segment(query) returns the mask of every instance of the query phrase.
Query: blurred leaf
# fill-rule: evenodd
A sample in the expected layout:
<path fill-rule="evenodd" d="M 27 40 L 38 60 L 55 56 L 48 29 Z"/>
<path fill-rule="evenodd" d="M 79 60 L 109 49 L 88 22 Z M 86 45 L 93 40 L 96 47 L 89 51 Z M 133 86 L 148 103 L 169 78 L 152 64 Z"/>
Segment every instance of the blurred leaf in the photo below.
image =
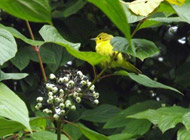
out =
<path fill-rule="evenodd" d="M 62 17 L 68 17 L 76 13 L 82 8 L 83 8 L 86 3 L 86 1 L 84 0 L 75 0 L 71 1 L 72 2 L 68 1 L 70 2 L 68 6 L 67 5 L 65 10 L 65 8 L 62 10 L 57 11 L 59 10 L 57 10 L 52 13 L 53 17 L 59 18 Z"/>
<path fill-rule="evenodd" d="M 86 61 L 92 65 L 95 65 L 99 63 L 106 58 L 106 57 L 94 52 L 86 52 L 78 51 L 79 47 L 80 47 L 80 43 L 73 43 L 69 42 L 63 38 L 53 26 L 47 25 L 45 25 L 41 28 L 40 33 L 41 35 L 46 42 L 50 42 L 55 43 L 66 48 L 66 49 L 70 54 L 79 59 Z M 51 36 L 48 34 L 52 34 Z"/>
<path fill-rule="evenodd" d="M 28 76 L 28 74 L 26 73 L 4 73 L 4 72 L 0 70 L 0 81 L 13 79 L 14 80 L 19 80 L 24 78 Z"/>
<path fill-rule="evenodd" d="M 109 120 L 107 122 L 104 126 L 104 128 L 116 128 L 126 126 L 128 122 L 132 121 L 134 120 L 128 119 L 125 117 L 142 111 L 149 109 L 153 109 L 158 108 L 161 106 L 160 102 L 149 100 L 147 101 L 135 104 L 127 108 L 120 113 Z"/>
<path fill-rule="evenodd" d="M 85 136 L 86 137 L 90 140 L 110 140 L 105 136 L 103 135 L 88 128 L 83 125 L 79 124 L 78 123 L 78 127 L 79 127 L 81 131 Z"/>
<path fill-rule="evenodd" d="M 158 53 L 159 51 L 159 50 L 154 43 L 154 42 L 148 40 L 142 39 L 132 39 L 133 44 L 134 43 L 136 55 L 134 56 L 137 57 L 143 61 L 144 59 L 152 56 Z M 129 54 L 131 54 L 132 56 L 132 54 L 128 49 L 128 42 L 125 38 L 121 37 L 115 37 L 111 40 L 111 44 L 114 46 L 114 50 Z"/>
<path fill-rule="evenodd" d="M 174 106 L 172 107 L 165 107 L 155 110 L 150 109 L 146 111 L 142 112 L 129 116 L 127 117 L 130 118 L 143 119 L 147 119 L 153 123 L 153 124 L 157 124 L 159 128 L 160 128 L 163 133 L 169 129 L 174 128 L 177 124 L 181 122 L 182 124 L 182 121 L 184 114 L 188 112 L 190 110 L 178 106 Z"/>
<path fill-rule="evenodd" d="M 189 140 L 190 138 L 190 130 L 186 130 L 183 126 L 183 128 L 180 128 L 177 133 L 177 140 Z"/>
<path fill-rule="evenodd" d="M 177 13 L 176 12 L 172 7 L 171 4 L 167 3 L 169 2 L 163 1 L 160 5 L 156 10 L 155 13 L 161 12 L 163 14 L 167 17 L 172 15 Z"/>
<path fill-rule="evenodd" d="M 133 53 L 131 54 L 135 55 L 135 50 L 133 45 L 131 41 L 130 28 L 130 27 L 127 20 L 127 15 L 125 13 L 123 8 L 118 0 L 111 0 L 113 1 L 107 0 L 103 0 L 99 1 L 95 0 L 87 0 L 92 3 L 102 10 L 111 20 L 124 34 L 127 39 L 128 39 L 129 45 L 129 50 Z"/>
<path fill-rule="evenodd" d="M 83 113 L 80 118 L 84 120 L 95 122 L 102 122 L 102 123 L 107 121 L 109 119 L 113 117 L 119 113 L 120 111 L 120 109 L 115 106 L 106 104 L 102 104 L 104 105 L 101 105 L 96 108 L 91 110 L 87 110 L 84 112 Z"/>
<path fill-rule="evenodd" d="M 121 133 L 122 134 L 117 134 L 109 136 L 108 138 L 111 140 L 134 140 L 136 139 L 131 139 L 135 136 L 133 134 L 129 134 Z"/>
<path fill-rule="evenodd" d="M 79 128 L 70 124 L 68 124 L 64 125 L 64 129 L 63 127 L 64 131 L 66 131 L 69 135 L 70 137 L 71 135 L 72 140 L 78 140 L 82 135 L 82 134 Z"/>
<path fill-rule="evenodd" d="M 190 81 L 189 83 L 190 79 L 190 73 L 186 71 L 189 71 L 190 69 L 190 63 L 188 62 L 189 63 L 185 63 L 179 66 L 176 70 L 176 74 L 174 82 L 184 87 L 186 87 L 190 85 Z"/>
<path fill-rule="evenodd" d="M 1 53 L 0 58 L 0 65 L 3 65 L 3 63 L 14 57 L 17 51 L 17 45 L 14 38 L 10 32 L 2 28 L 0 28 L 0 55 Z"/>
<path fill-rule="evenodd" d="M 7 30 L 8 31 L 16 38 L 20 39 L 26 43 L 31 45 L 34 46 L 39 46 L 43 45 L 44 42 L 43 41 L 39 41 L 30 39 L 27 38 L 18 31 L 15 29 L 11 27 L 3 26 L 5 25 L 0 24 L 0 27 Z"/>
<path fill-rule="evenodd" d="M 26 68 L 30 61 L 30 60 L 27 53 L 25 53 L 25 52 L 22 48 L 18 50 L 15 57 L 12 59 L 11 60 L 12 64 L 14 65 L 21 71 L 25 68 Z"/>
<path fill-rule="evenodd" d="M 115 75 L 120 75 L 127 76 L 138 83 L 144 86 L 152 88 L 159 88 L 166 89 L 174 91 L 183 95 L 183 93 L 182 93 L 178 90 L 174 88 L 163 84 L 158 82 L 151 79 L 145 75 L 141 74 L 137 74 L 139 75 L 133 73 L 129 73 L 123 70 L 122 70 L 115 72 Z"/>
<path fill-rule="evenodd" d="M 55 53 L 45 47 L 43 45 L 40 49 L 40 53 L 41 57 L 43 63 L 54 64 L 56 63 L 56 59 L 54 54 Z M 23 52 L 25 52 L 31 60 L 35 62 L 39 62 L 38 56 L 36 52 L 35 52 L 31 46 L 27 46 L 23 48 Z"/>
<path fill-rule="evenodd" d="M 29 0 L 31 1 L 25 0 L 1 0 L 0 7 L 2 9 L 12 15 L 22 19 L 25 20 L 36 22 L 47 22 L 51 24 L 51 16 L 50 14 L 51 10 L 49 5 L 49 1 L 47 0 Z"/>
<path fill-rule="evenodd" d="M 40 132 L 36 132 L 30 135 L 34 140 L 57 140 L 57 135 L 54 133 L 47 131 L 38 131 Z M 61 137 L 62 140 L 69 140 L 66 136 L 62 134 Z"/>
<path fill-rule="evenodd" d="M 4 117 L 9 119 L 20 123 L 30 130 L 30 126 L 29 122 L 28 111 L 24 102 L 12 91 L 6 86 L 2 83 L 0 83 L 0 107 L 1 111 L 0 112 L 0 116 Z"/>
<path fill-rule="evenodd" d="M 190 23 L 190 12 L 188 12 L 189 10 L 190 5 L 190 1 L 189 0 L 185 0 L 187 1 L 181 6 L 176 5 L 172 5 L 172 6 L 177 13 L 180 18 L 184 20 L 182 21 L 187 21 L 185 22 Z"/>

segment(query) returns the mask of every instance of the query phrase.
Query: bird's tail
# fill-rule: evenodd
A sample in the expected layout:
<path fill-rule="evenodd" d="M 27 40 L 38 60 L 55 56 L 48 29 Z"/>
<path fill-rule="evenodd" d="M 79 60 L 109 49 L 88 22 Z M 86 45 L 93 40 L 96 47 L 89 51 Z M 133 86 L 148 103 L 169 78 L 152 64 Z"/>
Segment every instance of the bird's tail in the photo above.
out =
<path fill-rule="evenodd" d="M 121 67 L 125 68 L 125 69 L 138 74 L 143 72 L 140 71 L 140 70 L 133 65 L 127 61 L 123 61 L 121 65 Z"/>

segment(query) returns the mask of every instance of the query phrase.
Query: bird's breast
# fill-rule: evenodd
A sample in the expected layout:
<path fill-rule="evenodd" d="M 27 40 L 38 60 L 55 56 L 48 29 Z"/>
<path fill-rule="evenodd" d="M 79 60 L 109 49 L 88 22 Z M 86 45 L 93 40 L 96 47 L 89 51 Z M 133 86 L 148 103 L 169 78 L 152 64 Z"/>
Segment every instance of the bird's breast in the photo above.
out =
<path fill-rule="evenodd" d="M 109 42 L 100 42 L 102 43 L 97 43 L 96 48 L 96 52 L 102 55 L 108 55 L 106 56 L 111 55 L 112 55 L 113 49 L 113 48 Z"/>

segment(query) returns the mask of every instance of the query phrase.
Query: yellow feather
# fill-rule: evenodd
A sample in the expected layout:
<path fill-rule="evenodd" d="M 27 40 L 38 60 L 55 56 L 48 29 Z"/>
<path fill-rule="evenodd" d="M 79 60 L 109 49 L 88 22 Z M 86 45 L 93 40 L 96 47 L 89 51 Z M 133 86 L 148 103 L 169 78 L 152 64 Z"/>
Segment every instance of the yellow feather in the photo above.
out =
<path fill-rule="evenodd" d="M 100 64 L 103 66 L 105 66 L 110 63 L 111 59 L 111 58 L 115 52 L 115 54 L 119 53 L 117 51 L 113 51 L 113 47 L 110 43 L 110 42 L 113 37 L 112 35 L 105 33 L 101 33 L 95 38 L 96 44 L 96 52 L 102 55 L 107 56 L 109 57 L 104 61 Z M 117 56 L 117 58 L 111 63 L 111 67 L 113 68 L 118 67 L 122 67 L 126 69 L 127 70 L 137 73 L 141 73 L 142 72 L 133 65 L 124 59 L 121 53 L 120 52 Z"/>

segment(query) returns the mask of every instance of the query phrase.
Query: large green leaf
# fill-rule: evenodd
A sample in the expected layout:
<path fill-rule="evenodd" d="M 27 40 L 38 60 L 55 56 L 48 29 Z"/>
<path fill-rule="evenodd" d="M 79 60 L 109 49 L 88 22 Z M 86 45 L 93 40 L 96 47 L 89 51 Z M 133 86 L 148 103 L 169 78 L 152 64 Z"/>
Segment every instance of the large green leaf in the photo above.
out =
<path fill-rule="evenodd" d="M 119 113 L 120 111 L 120 109 L 115 106 L 106 104 L 99 106 L 96 108 L 92 110 L 87 110 L 82 114 L 80 118 L 84 120 L 95 122 L 105 122 L 109 119 L 113 117 Z"/>
<path fill-rule="evenodd" d="M 79 128 L 73 125 L 69 124 L 65 124 L 63 128 L 65 132 L 67 132 L 72 139 L 73 140 L 79 140 L 79 139 L 82 135 L 82 134 Z"/>
<path fill-rule="evenodd" d="M 7 135 L 23 129 L 26 128 L 24 126 L 19 123 L 15 121 L 9 120 L 2 118 L 0 118 L 0 125 L 1 123 L 0 128 L 0 136 L 6 136 Z"/>
<path fill-rule="evenodd" d="M 186 113 L 183 117 L 183 123 L 188 131 L 189 129 L 190 131 L 190 121 L 189 116 L 190 118 L 190 112 Z"/>
<path fill-rule="evenodd" d="M 54 52 L 43 46 L 40 48 L 40 52 L 41 58 L 43 63 L 51 64 L 55 64 L 56 62 L 56 60 Z M 23 50 L 23 52 L 25 52 L 31 60 L 35 62 L 39 62 L 38 56 L 36 52 L 34 51 L 32 47 L 28 46 L 22 48 Z"/>
<path fill-rule="evenodd" d="M 40 132 L 36 132 L 30 135 L 34 140 L 57 140 L 57 135 L 54 133 L 47 131 L 38 131 Z M 61 135 L 61 140 L 69 140 L 65 135 Z"/>
<path fill-rule="evenodd" d="M 49 1 L 47 0 L 1 0 L 0 4 L 0 8 L 12 15 L 25 20 L 36 22 L 47 22 L 51 24 L 51 14 L 50 16 L 51 9 L 49 5 Z"/>
<path fill-rule="evenodd" d="M 30 60 L 27 53 L 26 54 L 23 48 L 21 48 L 21 50 L 20 48 L 16 54 L 16 56 L 12 59 L 11 60 L 12 64 L 16 66 L 20 71 L 24 69 L 26 66 L 27 68 L 28 63 L 29 65 Z"/>
<path fill-rule="evenodd" d="M 21 124 L 15 121 L 4 119 L 6 118 L 0 118 L 0 136 L 3 136 L 14 133 L 14 132 L 25 129 L 25 127 Z M 36 130 L 34 129 L 33 128 L 39 128 L 39 127 L 43 129 L 45 129 L 46 124 L 46 120 L 43 118 L 39 118 L 40 117 L 36 118 L 32 118 L 30 121 L 30 126 L 31 124 L 32 130 Z"/>
<path fill-rule="evenodd" d="M 154 88 L 159 88 L 171 90 L 179 93 L 182 94 L 180 91 L 174 88 L 163 84 L 153 80 L 146 76 L 147 75 L 142 74 L 138 74 L 138 75 L 133 73 L 129 73 L 123 70 L 115 72 L 115 75 L 121 75 L 126 76 L 130 78 L 138 83 L 147 87 Z"/>
<path fill-rule="evenodd" d="M 78 128 L 79 127 L 81 131 L 85 136 L 86 137 L 90 140 L 109 140 L 107 137 L 102 134 L 101 134 L 90 129 L 81 124 L 78 124 Z"/>
<path fill-rule="evenodd" d="M 40 46 L 44 44 L 44 42 L 42 41 L 40 41 L 29 39 L 23 35 L 18 31 L 15 29 L 11 27 L 3 26 L 5 25 L 0 24 L 0 27 L 7 30 L 8 31 L 16 38 L 20 39 L 26 43 L 31 45 L 34 46 Z"/>
<path fill-rule="evenodd" d="M 159 51 L 159 50 L 154 43 L 154 42 L 144 39 L 132 39 L 133 44 L 134 43 L 136 55 L 134 56 L 137 57 L 143 61 L 144 59 L 152 56 L 158 53 Z M 132 52 L 128 49 L 128 42 L 125 38 L 121 37 L 115 37 L 111 40 L 111 44 L 114 46 L 114 50 L 119 51 L 125 53 L 131 54 L 132 56 Z"/>
<path fill-rule="evenodd" d="M 177 140 L 189 140 L 190 138 L 190 130 L 186 130 L 185 128 L 180 128 L 177 133 Z"/>
<path fill-rule="evenodd" d="M 24 78 L 29 75 L 26 73 L 4 73 L 4 72 L 0 70 L 0 81 L 13 79 L 14 80 L 19 80 Z"/>
<path fill-rule="evenodd" d="M 17 45 L 14 38 L 10 32 L 2 28 L 0 28 L 0 55 L 1 53 L 0 58 L 0 65 L 3 65 L 3 63 L 14 57 L 17 51 Z"/>
<path fill-rule="evenodd" d="M 2 83 L 0 83 L 0 115 L 1 116 L 9 119 L 20 123 L 30 130 L 30 126 L 29 122 L 28 111 L 24 102 L 12 91 L 6 86 Z"/>
<path fill-rule="evenodd" d="M 132 123 L 133 120 L 132 119 L 128 119 L 125 117 L 142 111 L 149 109 L 153 109 L 158 108 L 161 106 L 160 102 L 150 100 L 148 101 L 147 101 L 140 103 L 135 104 L 127 108 L 120 113 L 118 114 L 114 117 L 113 117 L 109 120 L 107 122 L 104 126 L 104 128 L 116 128 L 125 126 L 130 122 Z M 134 120 L 134 124 L 135 122 L 137 120 Z"/>
<path fill-rule="evenodd" d="M 189 0 L 185 0 L 187 1 L 181 6 L 175 5 L 172 6 L 177 13 L 180 18 L 184 21 L 188 23 L 190 23 L 190 11 L 189 13 L 190 1 Z"/>
<path fill-rule="evenodd" d="M 129 42 L 129 49 L 135 56 L 135 51 L 133 45 L 131 41 L 130 28 L 130 27 L 127 20 L 127 14 L 125 14 L 124 10 L 119 1 L 120 0 L 111 0 L 113 1 L 107 0 L 103 0 L 99 1 L 95 0 L 87 0 L 92 3 L 101 9 L 111 20 L 125 35 L 126 39 L 127 38 Z"/>
<path fill-rule="evenodd" d="M 86 61 L 92 65 L 95 65 L 99 63 L 106 58 L 104 57 L 106 56 L 103 56 L 97 53 L 93 52 L 86 52 L 78 51 L 79 47 L 80 47 L 80 43 L 72 43 L 64 39 L 53 26 L 47 25 L 45 25 L 41 28 L 40 33 L 41 35 L 46 42 L 50 42 L 55 43 L 66 48 L 66 49 L 70 54 L 79 59 Z"/>
<path fill-rule="evenodd" d="M 179 123 L 182 123 L 184 114 L 188 112 L 190 110 L 178 106 L 175 106 L 171 107 L 165 107 L 155 110 L 150 109 L 146 111 L 142 112 L 129 116 L 127 117 L 130 118 L 143 119 L 147 119 L 153 123 L 154 124 L 158 125 L 158 126 L 161 130 L 163 133 L 168 130 L 168 129 L 173 128 Z"/>

